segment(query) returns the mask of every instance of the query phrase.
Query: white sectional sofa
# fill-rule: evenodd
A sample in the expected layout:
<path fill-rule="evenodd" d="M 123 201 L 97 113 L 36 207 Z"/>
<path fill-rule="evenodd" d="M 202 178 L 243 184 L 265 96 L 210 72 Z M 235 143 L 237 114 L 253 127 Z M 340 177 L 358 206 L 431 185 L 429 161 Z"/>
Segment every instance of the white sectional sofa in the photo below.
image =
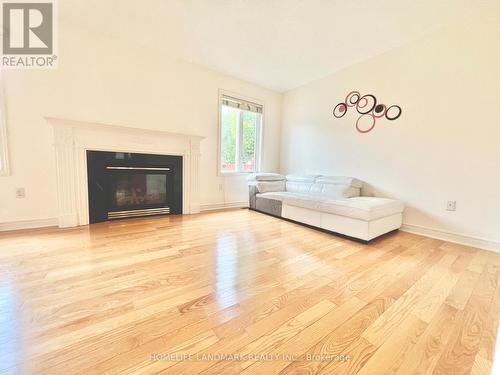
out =
<path fill-rule="evenodd" d="M 366 241 L 369 241 L 383 234 L 400 228 L 402 223 L 403 203 L 396 200 L 385 198 L 361 196 L 362 181 L 350 177 L 311 175 L 286 175 L 267 173 L 252 175 L 249 179 L 249 205 L 251 209 L 309 225 Z"/>

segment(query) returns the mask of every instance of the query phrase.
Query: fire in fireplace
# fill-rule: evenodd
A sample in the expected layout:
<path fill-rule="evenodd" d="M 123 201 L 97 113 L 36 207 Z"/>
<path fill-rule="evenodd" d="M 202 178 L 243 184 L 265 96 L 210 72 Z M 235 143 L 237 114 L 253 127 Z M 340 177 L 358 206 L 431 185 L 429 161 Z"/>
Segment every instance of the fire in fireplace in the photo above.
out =
<path fill-rule="evenodd" d="M 114 197 L 113 202 L 116 207 L 125 207 L 149 204 L 166 204 L 166 175 L 161 174 L 143 173 L 125 173 L 121 172 L 114 175 Z M 108 170 L 119 169 L 121 167 L 107 167 Z M 130 168 L 133 170 L 137 170 L 137 168 Z M 164 170 L 168 171 L 170 169 L 166 168 Z"/>
<path fill-rule="evenodd" d="M 89 206 L 91 223 L 112 219 L 139 216 L 166 214 L 172 213 L 177 214 L 182 213 L 182 156 L 173 156 L 93 151 L 87 151 L 87 155 L 89 183 Z"/>

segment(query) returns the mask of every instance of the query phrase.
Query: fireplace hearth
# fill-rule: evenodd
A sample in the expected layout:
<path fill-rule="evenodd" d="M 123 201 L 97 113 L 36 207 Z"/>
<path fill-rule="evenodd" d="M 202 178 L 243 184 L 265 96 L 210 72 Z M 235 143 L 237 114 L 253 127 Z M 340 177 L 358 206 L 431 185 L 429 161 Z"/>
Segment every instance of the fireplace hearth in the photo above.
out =
<path fill-rule="evenodd" d="M 90 223 L 94 223 L 113 219 L 164 214 L 182 214 L 182 156 L 173 156 L 115 152 L 87 151 L 89 206 L 89 215 Z"/>

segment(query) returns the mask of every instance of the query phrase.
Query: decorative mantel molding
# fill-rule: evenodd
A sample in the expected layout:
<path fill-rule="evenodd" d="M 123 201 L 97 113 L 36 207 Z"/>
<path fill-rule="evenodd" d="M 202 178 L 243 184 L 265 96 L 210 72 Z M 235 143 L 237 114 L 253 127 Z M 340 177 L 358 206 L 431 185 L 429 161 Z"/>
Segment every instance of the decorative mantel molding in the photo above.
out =
<path fill-rule="evenodd" d="M 200 213 L 199 192 L 199 179 L 200 147 L 201 136 L 163 131 L 78 121 L 59 118 L 46 117 L 47 122 L 53 127 L 57 176 L 58 218 L 59 227 L 71 227 L 89 224 L 88 195 L 87 164 L 86 150 L 145 153 L 168 155 L 177 155 L 183 157 L 183 214 Z"/>

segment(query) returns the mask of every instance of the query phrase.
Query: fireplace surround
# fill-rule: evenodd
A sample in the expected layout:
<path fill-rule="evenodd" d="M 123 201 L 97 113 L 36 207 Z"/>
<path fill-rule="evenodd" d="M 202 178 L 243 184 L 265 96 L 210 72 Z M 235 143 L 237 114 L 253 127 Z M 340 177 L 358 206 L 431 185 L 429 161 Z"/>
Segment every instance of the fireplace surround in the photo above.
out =
<path fill-rule="evenodd" d="M 59 227 L 71 227 L 90 224 L 90 218 L 88 186 L 87 151 L 103 151 L 107 152 L 175 156 L 182 157 L 182 205 L 180 210 L 184 214 L 198 213 L 200 209 L 199 196 L 200 142 L 205 138 L 197 135 L 177 133 L 167 131 L 146 129 L 90 122 L 78 121 L 60 118 L 47 117 L 46 121 L 53 127 L 56 168 L 56 175 L 58 212 L 57 216 Z"/>

